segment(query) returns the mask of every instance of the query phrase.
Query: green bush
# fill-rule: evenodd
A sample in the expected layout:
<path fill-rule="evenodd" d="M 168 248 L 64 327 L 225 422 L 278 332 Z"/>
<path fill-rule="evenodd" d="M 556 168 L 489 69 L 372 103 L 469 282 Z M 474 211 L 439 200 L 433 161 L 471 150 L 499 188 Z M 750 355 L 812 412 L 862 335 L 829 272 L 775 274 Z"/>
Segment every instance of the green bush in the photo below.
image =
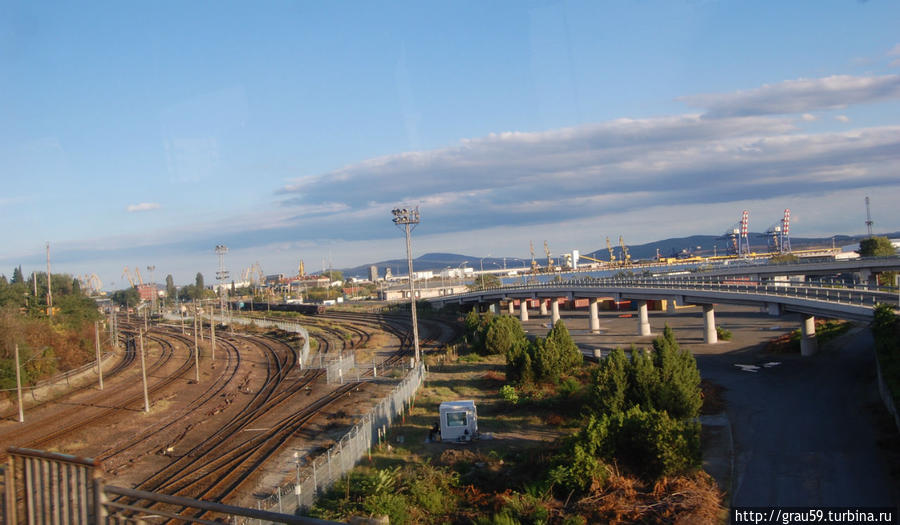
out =
<path fill-rule="evenodd" d="M 679 420 L 671 418 L 666 412 L 655 410 L 644 410 L 639 407 L 633 407 L 626 412 L 616 414 L 610 418 L 607 428 L 609 443 L 606 449 L 610 459 L 614 458 L 638 476 L 651 480 L 659 477 L 683 473 L 698 467 L 700 459 L 700 428 L 698 423 L 690 420 Z"/>
<path fill-rule="evenodd" d="M 506 401 L 514 405 L 518 404 L 519 397 L 515 389 L 512 385 L 504 385 L 500 390 L 501 397 Z"/>
<path fill-rule="evenodd" d="M 716 331 L 718 339 L 725 341 L 731 340 L 733 335 L 731 331 L 724 328 L 720 326 L 716 326 Z"/>

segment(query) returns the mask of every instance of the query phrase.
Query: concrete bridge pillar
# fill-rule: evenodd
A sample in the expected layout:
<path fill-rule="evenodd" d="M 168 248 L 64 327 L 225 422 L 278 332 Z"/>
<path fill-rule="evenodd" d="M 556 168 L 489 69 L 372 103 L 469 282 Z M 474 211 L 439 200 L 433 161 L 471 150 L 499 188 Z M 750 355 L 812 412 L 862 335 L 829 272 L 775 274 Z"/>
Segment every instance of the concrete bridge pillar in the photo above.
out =
<path fill-rule="evenodd" d="M 871 270 L 867 269 L 860 269 L 859 274 L 860 282 L 869 286 L 875 287 L 878 284 L 877 279 L 877 273 Z"/>
<path fill-rule="evenodd" d="M 715 324 L 714 305 L 712 304 L 703 304 L 704 329 L 704 344 L 713 344 L 717 343 L 718 338 Z"/>
<path fill-rule="evenodd" d="M 520 301 L 520 321 L 524 322 L 529 320 L 528 311 L 528 302 L 525 298 Z"/>
<path fill-rule="evenodd" d="M 551 301 L 551 322 L 554 326 L 560 319 L 559 309 L 559 305 L 558 300 L 554 298 Z"/>
<path fill-rule="evenodd" d="M 814 355 L 817 351 L 817 343 L 815 329 L 815 320 L 814 316 L 808 315 L 804 315 L 801 330 L 801 356 L 807 357 Z"/>
<path fill-rule="evenodd" d="M 493 302 L 488 304 L 488 311 L 496 316 L 499 312 L 499 303 L 493 303 Z"/>
<path fill-rule="evenodd" d="M 676 300 L 673 296 L 666 301 L 666 314 L 670 315 L 675 313 L 676 311 Z"/>
<path fill-rule="evenodd" d="M 652 335 L 648 316 L 648 309 L 646 300 L 638 300 L 639 320 L 639 326 L 638 335 L 643 336 L 648 336 Z"/>
<path fill-rule="evenodd" d="M 599 323 L 599 318 L 598 314 L 599 306 L 600 299 L 596 298 L 590 301 L 590 328 L 593 333 L 598 333 L 600 328 Z"/>
<path fill-rule="evenodd" d="M 547 308 L 547 301 L 543 299 L 542 299 L 540 303 L 540 315 L 545 317 L 548 313 Z"/>
<path fill-rule="evenodd" d="M 514 315 L 515 313 L 514 300 L 510 299 L 507 304 L 508 314 L 510 315 Z"/>

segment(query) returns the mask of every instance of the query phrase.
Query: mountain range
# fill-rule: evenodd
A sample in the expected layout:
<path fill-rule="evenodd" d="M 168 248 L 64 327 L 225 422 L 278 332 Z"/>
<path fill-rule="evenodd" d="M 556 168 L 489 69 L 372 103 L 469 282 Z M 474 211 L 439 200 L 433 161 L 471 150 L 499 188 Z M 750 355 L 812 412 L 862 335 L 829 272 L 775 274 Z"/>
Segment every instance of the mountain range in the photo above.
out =
<path fill-rule="evenodd" d="M 674 257 L 679 254 L 704 256 L 725 255 L 730 240 L 722 236 L 708 235 L 695 235 L 691 236 L 665 239 L 639 245 L 626 246 L 632 260 L 645 259 L 655 259 L 658 253 L 660 257 Z M 477 270 L 505 268 L 513 269 L 517 268 L 530 267 L 530 257 L 484 257 L 447 253 L 428 253 L 414 259 L 414 271 L 439 271 L 449 268 L 459 268 L 464 264 Z M 854 244 L 867 237 L 866 235 L 836 235 L 832 237 L 808 238 L 792 237 L 790 241 L 792 250 L 839 247 Z M 383 277 L 388 267 L 393 275 L 407 275 L 407 260 L 402 258 L 375 262 L 365 265 L 340 269 L 345 276 L 367 278 L 372 265 L 378 267 L 378 275 Z M 763 233 L 750 233 L 751 250 L 760 253 L 767 251 L 767 235 Z M 609 260 L 609 251 L 604 247 L 582 255 L 605 261 Z M 539 265 L 545 266 L 547 261 L 545 253 L 536 251 L 535 259 Z M 617 245 L 613 245 L 613 251 L 618 261 L 621 259 L 621 248 Z M 891 238 L 900 237 L 900 232 L 881 234 Z M 556 260 L 560 253 L 552 252 L 551 256 Z"/>

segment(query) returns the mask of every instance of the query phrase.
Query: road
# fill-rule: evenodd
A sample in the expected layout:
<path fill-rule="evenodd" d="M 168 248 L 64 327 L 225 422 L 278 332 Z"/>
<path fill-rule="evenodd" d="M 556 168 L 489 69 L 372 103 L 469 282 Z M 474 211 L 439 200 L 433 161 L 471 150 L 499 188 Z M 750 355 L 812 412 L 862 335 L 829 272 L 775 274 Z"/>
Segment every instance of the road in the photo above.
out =
<path fill-rule="evenodd" d="M 884 451 L 879 449 L 874 420 L 879 401 L 874 379 L 874 360 L 871 334 L 862 329 L 843 338 L 840 343 L 812 358 L 793 356 L 759 356 L 751 351 L 697 356 L 702 376 L 725 387 L 735 446 L 732 506 L 895 506 L 898 500 L 895 480 L 891 478 Z M 779 365 L 761 368 L 755 372 L 741 370 L 736 364 L 762 365 L 777 360 Z"/>

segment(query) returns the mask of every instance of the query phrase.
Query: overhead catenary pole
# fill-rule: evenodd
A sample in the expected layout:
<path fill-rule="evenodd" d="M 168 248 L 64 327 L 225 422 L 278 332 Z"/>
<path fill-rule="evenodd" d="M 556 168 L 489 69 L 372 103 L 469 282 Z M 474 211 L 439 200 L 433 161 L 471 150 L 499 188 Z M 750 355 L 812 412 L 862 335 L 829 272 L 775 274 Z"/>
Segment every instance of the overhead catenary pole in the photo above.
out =
<path fill-rule="evenodd" d="M 16 379 L 18 403 L 18 420 L 20 423 L 24 421 L 23 396 L 22 395 L 21 378 L 19 358 L 19 349 L 18 344 L 15 344 L 15 348 L 14 352 L 16 371 Z"/>
<path fill-rule="evenodd" d="M 103 378 L 102 371 L 101 352 L 100 348 L 99 327 L 99 321 L 95 321 L 95 344 L 97 364 L 99 385 L 99 389 L 103 391 Z"/>
<path fill-rule="evenodd" d="M 149 413 L 149 400 L 148 393 L 146 372 L 144 351 L 143 338 L 143 333 L 139 331 L 140 349 L 141 366 L 142 376 L 143 390 L 145 405 L 145 413 Z"/>
<path fill-rule="evenodd" d="M 395 208 L 392 212 L 394 216 L 393 222 L 398 226 L 402 226 L 405 232 L 408 269 L 409 290 L 410 298 L 413 335 L 415 363 L 420 363 L 420 351 L 417 321 L 416 298 L 414 284 L 414 280 L 411 247 L 411 231 L 420 221 L 420 217 L 418 207 L 412 209 L 402 208 Z"/>
<path fill-rule="evenodd" d="M 195 306 L 195 314 L 193 318 L 194 324 L 194 336 L 195 370 L 195 379 L 198 384 L 200 379 L 199 366 L 199 355 L 198 332 L 198 326 L 197 311 Z"/>
<path fill-rule="evenodd" d="M 47 296 L 48 316 L 52 317 L 53 315 L 52 286 L 51 284 L 52 280 L 51 276 L 50 257 L 50 244 L 48 241 L 46 244 L 46 256 L 48 287 Z"/>
<path fill-rule="evenodd" d="M 210 322 L 211 352 L 211 356 L 212 366 L 215 367 L 215 352 L 216 348 L 215 327 L 214 310 L 214 306 L 210 310 Z"/>

